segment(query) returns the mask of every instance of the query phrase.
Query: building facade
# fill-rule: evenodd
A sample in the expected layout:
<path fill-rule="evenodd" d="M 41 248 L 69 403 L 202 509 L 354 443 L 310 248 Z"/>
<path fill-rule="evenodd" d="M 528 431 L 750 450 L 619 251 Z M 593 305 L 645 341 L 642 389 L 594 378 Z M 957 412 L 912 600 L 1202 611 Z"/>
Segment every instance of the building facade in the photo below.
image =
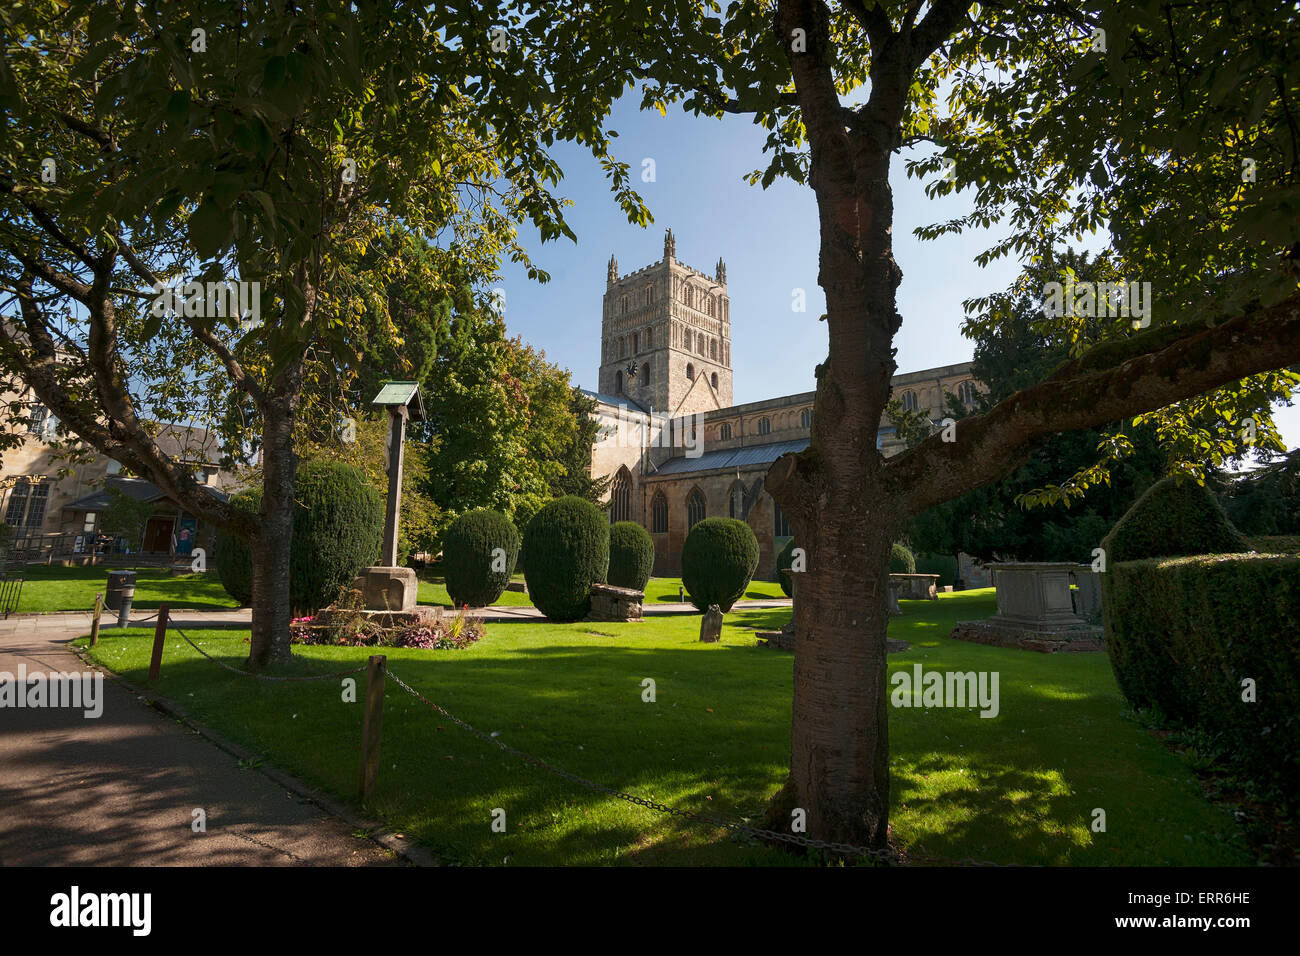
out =
<path fill-rule="evenodd" d="M 809 445 L 815 392 L 808 392 L 732 406 L 731 326 L 724 265 L 720 259 L 713 278 L 676 261 L 674 237 L 668 231 L 662 261 L 620 278 L 616 261 L 610 260 L 603 314 L 599 391 L 586 393 L 595 400 L 600 430 L 592 452 L 592 475 L 610 478 L 610 521 L 635 520 L 649 531 L 656 548 L 655 575 L 679 575 L 681 548 L 692 525 L 706 517 L 732 517 L 748 522 L 761 547 L 757 577 L 775 579 L 775 558 L 792 533 L 782 513 L 762 484 L 769 468 L 782 454 L 804 450 Z M 972 405 L 980 390 L 968 362 L 896 375 L 891 383 L 892 395 L 906 408 L 939 420 L 948 394 Z M 877 434 L 877 448 L 888 457 L 905 447 L 886 418 Z"/>

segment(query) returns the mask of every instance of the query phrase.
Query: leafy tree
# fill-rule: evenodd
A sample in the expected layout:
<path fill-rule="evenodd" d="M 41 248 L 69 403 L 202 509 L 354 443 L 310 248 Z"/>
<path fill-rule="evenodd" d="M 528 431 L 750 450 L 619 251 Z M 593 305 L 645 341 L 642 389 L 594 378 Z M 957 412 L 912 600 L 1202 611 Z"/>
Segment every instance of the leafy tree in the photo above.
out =
<path fill-rule="evenodd" d="M 514 226 L 529 220 L 546 240 L 573 235 L 551 190 L 561 173 L 549 151 L 557 140 L 579 141 L 603 164 L 615 197 L 634 223 L 649 215 L 629 184 L 628 167 L 610 158 L 604 121 L 632 66 L 631 34 L 655 46 L 671 38 L 658 12 L 607 11 L 599 5 L 505 2 L 476 8 L 473 16 L 443 6 L 245 3 L 236 8 L 216 0 L 146 5 L 39 1 L 3 11 L 4 66 L 0 73 L 0 287 L 21 315 L 0 327 L 0 367 L 28 384 L 70 432 L 154 483 L 187 510 L 250 541 L 254 564 L 250 666 L 289 658 L 289 561 L 295 474 L 294 437 L 312 357 L 343 353 L 355 315 L 389 289 L 388 260 L 355 264 L 397 222 L 426 237 L 441 236 L 474 281 L 494 276 L 502 254 L 527 263 Z M 145 417 L 187 422 L 196 411 L 228 424 L 226 454 L 238 459 L 256 444 L 262 469 L 262 510 L 256 515 L 233 508 L 162 451 L 141 424 Z M 261 323 L 201 305 L 193 293 L 176 312 L 160 308 L 159 286 L 183 280 L 257 282 Z"/>
<path fill-rule="evenodd" d="M 153 504 L 141 499 L 137 499 L 115 487 L 110 486 L 107 491 L 109 503 L 100 516 L 100 528 L 106 533 L 126 538 L 134 550 L 139 551 L 147 523 L 154 510 Z"/>
<path fill-rule="evenodd" d="M 1180 469 L 1200 468 L 1213 441 L 1190 424 L 1202 412 L 1236 425 L 1260 400 L 1287 395 L 1297 378 L 1278 370 L 1300 360 L 1300 296 L 1296 295 L 1300 229 L 1294 207 L 1300 74 L 1287 64 L 1300 26 L 1286 9 L 1252 3 L 1247 21 L 1225 8 L 1150 0 L 1017 3 L 779 0 L 772 4 L 732 4 L 721 22 L 705 14 L 676 25 L 681 39 L 647 68 L 646 107 L 677 99 L 700 114 L 751 113 L 768 132 L 769 165 L 751 178 L 766 185 L 781 175 L 810 185 L 820 214 L 820 282 L 826 294 L 829 353 L 819 368 L 810 447 L 775 461 L 765 482 L 810 558 L 794 612 L 797 632 L 790 777 L 769 808 L 768 825 L 786 827 L 793 807 L 805 809 L 809 838 L 877 847 L 886 842 L 889 800 L 886 664 L 887 586 L 890 547 L 911 520 L 927 509 L 1006 476 L 1054 434 L 1146 416 Z M 974 190 L 974 212 L 920 231 L 926 239 L 998 223 L 1010 228 L 978 261 L 1014 253 L 1032 261 L 1048 260 L 1065 238 L 1108 226 L 1127 276 L 1150 283 L 1154 298 L 1145 329 L 1116 319 L 1096 346 L 1083 345 L 1048 375 L 957 425 L 954 442 L 936 434 L 890 460 L 872 452 L 895 368 L 893 340 L 903 320 L 895 304 L 902 272 L 892 254 L 893 204 L 889 173 L 893 153 L 927 141 L 939 149 L 910 166 L 917 175 L 943 174 L 929 191 Z M 1012 313 L 1005 303 L 1026 290 L 1044 301 L 1048 291 L 1017 288 L 966 306 L 996 324 Z M 861 614 L 845 614 L 839 598 L 863 595 Z M 1254 182 L 1243 183 L 1243 159 L 1253 160 Z M 1080 324 L 1063 314 L 1062 329 Z"/>

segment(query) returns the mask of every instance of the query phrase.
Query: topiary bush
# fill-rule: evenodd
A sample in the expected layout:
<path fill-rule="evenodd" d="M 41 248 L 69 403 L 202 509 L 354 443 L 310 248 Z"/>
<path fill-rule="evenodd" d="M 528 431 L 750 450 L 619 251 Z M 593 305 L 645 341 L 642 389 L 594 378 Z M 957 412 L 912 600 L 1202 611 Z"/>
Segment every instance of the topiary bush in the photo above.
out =
<path fill-rule="evenodd" d="M 521 542 L 519 534 L 513 523 L 504 514 L 486 509 L 479 509 L 460 516 L 450 526 L 444 536 L 442 569 L 450 598 L 455 606 L 485 607 L 495 603 L 504 591 L 515 569 Z M 504 561 L 497 553 L 497 548 L 504 552 Z"/>
<path fill-rule="evenodd" d="M 701 520 L 692 527 L 683 546 L 681 559 L 683 583 L 694 606 L 702 612 L 715 603 L 724 612 L 729 611 L 746 590 L 759 561 L 759 546 L 752 530 L 746 522 L 736 519 L 718 517 Z"/>
<path fill-rule="evenodd" d="M 229 595 L 243 606 L 250 606 L 252 598 L 252 553 L 249 544 L 229 530 L 219 529 L 215 533 L 213 561 L 222 585 Z M 231 506 L 253 514 L 260 512 L 261 498 L 261 488 L 255 488 L 235 493 L 230 499 Z"/>
<path fill-rule="evenodd" d="M 363 568 L 374 565 L 379 559 L 384 527 L 384 508 L 382 496 L 360 469 L 348 464 L 332 461 L 312 461 L 299 468 L 296 482 L 293 539 L 290 560 L 291 599 L 296 613 L 310 613 L 329 604 L 338 594 L 341 587 L 350 583 Z"/>
<path fill-rule="evenodd" d="M 1151 486 L 1116 523 L 1102 543 L 1107 563 L 1162 557 L 1213 553 L 1220 554 L 1249 552 L 1250 545 L 1231 523 L 1221 504 L 1209 489 L 1184 476 L 1172 475 Z"/>
<path fill-rule="evenodd" d="M 778 580 L 784 594 L 789 597 L 793 597 L 793 582 L 790 569 L 793 563 L 793 552 L 796 546 L 794 538 L 790 538 L 777 557 L 775 564 Z"/>
<path fill-rule="evenodd" d="M 524 533 L 523 548 L 529 557 L 524 572 L 529 594 L 535 606 L 549 619 L 562 622 L 582 619 L 590 612 L 590 585 L 605 582 L 610 560 L 610 531 L 606 517 L 594 504 L 576 496 L 566 496 L 547 503 L 530 521 Z"/>
<path fill-rule="evenodd" d="M 916 574 L 916 560 L 911 550 L 901 543 L 896 542 L 892 545 L 889 569 L 889 573 Z"/>
<path fill-rule="evenodd" d="M 616 522 L 610 527 L 609 562 L 607 581 L 610 585 L 644 591 L 652 573 L 655 555 L 654 543 L 648 532 L 639 524 L 628 521 Z"/>
<path fill-rule="evenodd" d="M 382 496 L 356 467 L 338 462 L 309 462 L 299 470 L 296 482 L 290 562 L 290 598 L 295 615 L 308 614 L 328 605 L 360 570 L 377 562 L 382 542 L 384 516 Z M 218 531 L 214 557 L 222 584 L 231 596 L 245 605 L 252 601 L 252 553 L 247 543 L 229 532 Z M 231 501 L 252 512 L 260 510 L 262 494 L 259 488 L 236 494 Z"/>

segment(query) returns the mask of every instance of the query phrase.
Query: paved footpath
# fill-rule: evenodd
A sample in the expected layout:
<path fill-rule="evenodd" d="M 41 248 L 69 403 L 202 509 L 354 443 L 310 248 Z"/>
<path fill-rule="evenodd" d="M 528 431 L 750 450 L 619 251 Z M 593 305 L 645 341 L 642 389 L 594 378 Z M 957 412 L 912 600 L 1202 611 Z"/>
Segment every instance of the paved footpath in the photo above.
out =
<path fill-rule="evenodd" d="M 148 707 L 116 679 L 103 681 L 104 710 L 99 719 L 85 719 L 82 711 L 65 708 L 0 708 L 0 865 L 339 865 L 343 866 L 402 865 L 401 860 L 371 840 L 353 835 L 353 826 L 286 790 L 258 771 L 241 769 L 236 758 L 186 727 Z M 68 615 L 49 615 L 56 620 L 11 617 L 0 637 L 0 670 L 14 675 L 23 663 L 28 673 L 85 672 L 88 666 L 66 649 L 66 642 L 86 632 L 88 625 L 69 627 Z M 207 833 L 192 832 L 193 809 L 206 810 Z"/>

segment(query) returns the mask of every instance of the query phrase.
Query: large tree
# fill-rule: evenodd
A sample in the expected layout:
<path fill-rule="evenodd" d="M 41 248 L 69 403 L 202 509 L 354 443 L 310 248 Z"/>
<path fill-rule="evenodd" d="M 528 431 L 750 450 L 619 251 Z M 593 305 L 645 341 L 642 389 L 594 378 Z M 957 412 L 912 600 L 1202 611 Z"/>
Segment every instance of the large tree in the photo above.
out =
<path fill-rule="evenodd" d="M 1183 403 L 1214 402 L 1230 421 L 1242 395 L 1258 388 L 1281 395 L 1295 380 L 1266 373 L 1300 361 L 1300 306 L 1292 251 L 1300 237 L 1295 208 L 1298 82 L 1294 18 L 1266 3 L 1205 7 L 1152 0 L 970 4 L 968 0 L 778 0 L 773 4 L 731 4 L 726 19 L 681 32 L 698 68 L 660 63 L 646 96 L 647 105 L 678 97 L 700 113 L 753 113 L 769 133 L 770 164 L 755 180 L 787 175 L 812 186 L 820 223 L 820 284 L 826 294 L 829 352 L 819 368 L 810 447 L 774 462 L 765 482 L 808 552 L 808 569 L 799 585 L 790 776 L 770 808 L 769 825 L 787 828 L 794 808 L 804 808 L 811 838 L 877 847 L 886 842 L 889 802 L 886 648 L 888 563 L 891 544 L 914 515 L 1013 471 L 1052 435 L 1162 410 L 1162 424 L 1178 435 Z M 975 189 L 975 212 L 926 231 L 928 236 L 1001 222 L 1010 230 L 985 256 L 1048 257 L 1063 239 L 1107 225 L 1132 279 L 1151 282 L 1156 296 L 1149 328 L 1137 330 L 1118 317 L 1109 340 L 1075 354 L 1045 377 L 957 426 L 954 442 L 940 434 L 887 461 L 875 449 L 895 367 L 893 341 L 903 320 L 895 304 L 902 272 L 893 255 L 893 200 L 889 177 L 893 154 L 928 139 L 940 148 L 919 172 L 951 172 L 934 190 Z"/>
<path fill-rule="evenodd" d="M 549 151 L 557 140 L 579 141 L 600 160 L 630 221 L 645 222 L 647 211 L 630 187 L 627 167 L 610 159 L 604 125 L 609 103 L 627 83 L 628 30 L 654 39 L 662 18 L 555 2 L 506 2 L 468 7 L 310 2 L 63 2 L 36 0 L 1 12 L 4 50 L 0 68 L 0 286 L 19 313 L 0 327 L 0 360 L 7 375 L 29 385 L 69 432 L 152 481 L 187 510 L 250 541 L 254 558 L 251 665 L 289 657 L 289 552 L 295 467 L 293 440 L 309 359 L 345 347 L 346 329 L 365 301 L 388 287 L 383 263 L 362 270 L 353 263 L 395 223 L 447 245 L 475 280 L 492 277 L 503 254 L 527 263 L 514 224 L 531 220 L 544 240 L 572 235 L 553 190 L 561 174 Z M 147 419 L 208 408 L 213 390 L 237 392 L 259 450 L 263 489 L 261 513 L 244 513 L 203 487 L 152 438 Z M 156 310 L 155 284 L 178 280 L 258 282 L 261 324 L 208 308 Z M 237 453 L 251 441 L 246 434 L 227 436 Z"/>

